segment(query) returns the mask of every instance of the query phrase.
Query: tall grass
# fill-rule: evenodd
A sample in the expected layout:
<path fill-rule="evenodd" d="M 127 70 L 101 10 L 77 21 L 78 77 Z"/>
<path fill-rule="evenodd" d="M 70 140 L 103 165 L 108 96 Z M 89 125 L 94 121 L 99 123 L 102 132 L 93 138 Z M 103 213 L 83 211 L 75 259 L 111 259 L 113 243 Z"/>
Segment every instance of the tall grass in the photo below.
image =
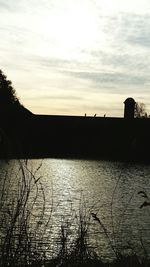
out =
<path fill-rule="evenodd" d="M 47 257 L 52 242 L 50 236 L 47 238 L 46 230 L 50 228 L 52 223 L 51 219 L 53 210 L 53 204 L 49 210 L 49 214 L 47 214 L 46 207 L 46 200 L 43 186 L 41 176 L 38 176 L 38 172 L 41 166 L 39 166 L 34 170 L 29 166 L 28 161 L 25 160 L 9 161 L 7 168 L 1 172 L 0 184 L 1 182 L 0 197 L 0 266 L 46 266 L 58 264 L 61 266 L 74 263 L 75 264 L 81 265 L 89 261 L 93 256 L 94 258 L 93 248 L 89 247 L 88 242 L 88 231 L 90 216 L 87 212 L 81 196 L 78 214 L 71 209 L 71 222 L 65 220 L 67 219 L 63 217 L 60 229 L 60 233 L 57 241 L 58 249 L 57 253 L 55 253 L 55 257 Z M 72 238 L 70 238 L 72 231 L 76 231 Z M 76 220 L 76 229 L 71 225 L 74 225 Z M 40 201 L 40 208 L 36 207 Z"/>
<path fill-rule="evenodd" d="M 45 228 L 43 222 L 45 214 L 45 196 L 43 186 L 41 181 L 41 177 L 36 175 L 40 166 L 34 171 L 30 169 L 28 165 L 28 161 L 21 161 L 17 160 L 17 166 L 8 166 L 10 170 L 3 171 L 3 177 L 1 177 L 0 204 L 0 262 L 1 266 L 17 266 L 21 265 L 25 266 L 37 261 L 43 261 L 44 253 L 41 243 L 44 242 L 44 234 Z M 37 203 L 40 201 L 41 206 L 36 215 Z M 51 217 L 51 210 L 49 215 Z M 13 163 L 11 161 L 10 165 Z"/>
<path fill-rule="evenodd" d="M 62 218 L 59 234 L 57 241 L 57 251 L 54 257 L 50 249 L 52 244 L 51 235 L 47 236 L 47 229 L 52 228 L 53 198 L 47 212 L 46 199 L 42 178 L 39 174 L 41 166 L 40 164 L 34 171 L 27 160 L 8 161 L 8 169 L 1 171 L 0 180 L 0 267 L 11 266 L 33 266 L 46 267 L 54 266 L 61 267 L 66 266 L 70 267 L 77 266 L 103 266 L 116 267 L 121 266 L 136 267 L 141 266 L 148 267 L 150 264 L 148 257 L 144 259 L 139 259 L 133 250 L 129 255 L 124 255 L 119 251 L 115 245 L 114 235 L 114 225 L 112 226 L 113 234 L 111 238 L 109 233 L 100 216 L 94 212 L 94 205 L 91 210 L 86 207 L 86 202 L 82 194 L 79 203 L 79 211 L 74 211 L 71 207 L 70 211 L 71 219 Z M 96 222 L 102 230 L 115 256 L 115 260 L 112 262 L 103 262 L 96 252 L 94 245 L 91 245 L 90 240 L 90 228 L 91 222 Z M 111 215 L 113 220 L 113 204 L 116 187 L 115 187 L 111 202 Z M 40 208 L 38 206 L 40 202 Z"/>

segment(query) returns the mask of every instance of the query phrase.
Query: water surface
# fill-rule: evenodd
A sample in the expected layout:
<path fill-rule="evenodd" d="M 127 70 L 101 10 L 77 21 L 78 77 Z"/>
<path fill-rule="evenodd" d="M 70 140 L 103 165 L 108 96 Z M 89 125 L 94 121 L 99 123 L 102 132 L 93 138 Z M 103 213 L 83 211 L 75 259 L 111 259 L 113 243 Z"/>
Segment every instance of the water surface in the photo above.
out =
<path fill-rule="evenodd" d="M 89 237 L 88 242 L 91 247 L 95 248 L 99 255 L 108 259 L 114 258 L 113 246 L 121 251 L 129 252 L 133 251 L 140 255 L 146 253 L 150 254 L 150 206 L 142 206 L 145 200 L 149 204 L 150 190 L 150 166 L 142 164 L 133 164 L 116 162 L 80 160 L 47 159 L 43 160 L 30 160 L 27 165 L 31 172 L 34 173 L 34 181 L 41 182 L 37 199 L 32 212 L 32 228 L 37 220 L 39 227 L 36 235 L 41 235 L 44 228 L 45 240 L 48 240 L 49 245 L 46 249 L 55 253 L 59 247 L 59 242 L 61 235 L 61 225 L 68 231 L 68 240 L 71 242 L 75 237 L 81 220 L 86 222 L 88 226 Z M 13 205 L 9 199 L 16 193 L 18 185 L 17 170 L 19 165 L 15 160 L 8 163 L 1 161 L 1 184 L 7 169 L 13 176 L 9 182 L 11 194 L 7 198 L 8 206 Z M 34 195 L 35 191 L 33 190 L 30 201 L 30 204 L 34 199 Z M 92 214 L 95 214 L 99 221 L 94 219 Z M 44 206 L 43 203 L 43 196 L 44 198 Z"/>

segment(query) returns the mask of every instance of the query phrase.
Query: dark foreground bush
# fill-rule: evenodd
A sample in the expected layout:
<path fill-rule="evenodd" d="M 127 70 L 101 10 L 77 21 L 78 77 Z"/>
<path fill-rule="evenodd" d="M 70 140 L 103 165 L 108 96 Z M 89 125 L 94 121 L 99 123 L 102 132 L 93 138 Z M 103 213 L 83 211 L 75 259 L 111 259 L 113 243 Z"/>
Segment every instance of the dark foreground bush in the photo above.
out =
<path fill-rule="evenodd" d="M 31 264 L 15 265 L 14 263 L 13 266 L 10 262 L 10 265 L 1 265 L 1 267 L 11 266 L 14 267 L 28 267 L 26 266 L 33 267 L 150 267 L 150 261 L 148 260 L 141 260 L 135 255 L 131 255 L 133 256 L 122 256 L 112 262 L 104 262 L 99 259 L 88 259 L 83 262 L 79 262 L 79 260 L 77 259 L 67 259 L 62 261 L 62 259 L 58 258 L 50 260 L 43 262 L 35 262 Z"/>

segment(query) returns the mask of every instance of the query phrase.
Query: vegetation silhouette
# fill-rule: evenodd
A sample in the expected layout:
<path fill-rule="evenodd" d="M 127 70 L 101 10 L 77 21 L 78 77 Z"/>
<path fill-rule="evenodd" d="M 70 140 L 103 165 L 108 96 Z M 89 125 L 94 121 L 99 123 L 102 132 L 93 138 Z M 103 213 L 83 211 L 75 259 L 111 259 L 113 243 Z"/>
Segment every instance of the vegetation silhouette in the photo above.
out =
<path fill-rule="evenodd" d="M 26 122 L 28 118 L 32 116 L 32 113 L 21 104 L 19 98 L 18 98 L 15 90 L 12 85 L 12 83 L 3 72 L 4 71 L 0 70 L 0 157 L 3 158 L 17 158 L 21 157 L 22 154 L 23 156 L 23 146 L 24 148 L 23 142 L 24 144 L 23 139 L 25 139 L 26 133 Z"/>
<path fill-rule="evenodd" d="M 6 78 L 8 77 L 2 72 L 4 71 L 0 70 L 0 112 L 4 114 L 5 113 L 9 113 L 13 111 L 17 111 L 16 112 L 15 116 L 16 115 L 18 111 L 18 117 L 24 110 L 24 114 L 26 112 L 31 114 L 31 112 L 24 107 L 20 102 L 19 98 L 18 98 L 15 90 L 12 85 L 12 82 Z"/>
<path fill-rule="evenodd" d="M 145 104 L 141 102 L 141 103 L 136 102 L 135 109 L 135 118 L 147 118 L 146 105 Z"/>
<path fill-rule="evenodd" d="M 11 81 L 7 79 L 7 77 L 2 71 L 1 69 L 0 71 L 0 106 L 3 106 L 11 104 L 11 105 L 15 105 L 19 106 L 21 105 L 19 100 L 16 94 L 16 92 L 12 85 L 12 82 Z"/>

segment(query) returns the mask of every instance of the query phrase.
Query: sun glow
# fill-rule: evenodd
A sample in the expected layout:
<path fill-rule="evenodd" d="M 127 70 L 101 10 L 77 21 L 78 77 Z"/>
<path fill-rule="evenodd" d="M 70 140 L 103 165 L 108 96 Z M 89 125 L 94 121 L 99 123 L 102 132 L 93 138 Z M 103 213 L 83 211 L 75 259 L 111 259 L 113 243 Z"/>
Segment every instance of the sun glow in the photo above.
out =
<path fill-rule="evenodd" d="M 149 59 L 149 28 L 150 0 L 144 0 L 62 0 L 46 0 L 38 1 L 32 0 L 28 1 L 22 0 L 20 1 L 7 1 L 7 6 L 1 0 L 0 9 L 1 13 L 0 20 L 0 32 L 1 36 L 0 51 L 1 67 L 6 74 L 13 83 L 20 98 L 21 102 L 35 113 L 60 114 L 83 114 L 88 113 L 95 114 L 109 114 L 108 110 L 111 106 L 110 114 L 116 114 L 122 114 L 122 110 L 120 113 L 120 103 L 129 95 L 149 105 L 149 87 L 150 81 L 148 73 L 150 64 Z M 101 96 L 104 91 L 105 95 Z"/>
<path fill-rule="evenodd" d="M 62 13 L 59 17 L 59 19 L 55 22 L 55 26 L 54 29 L 58 35 L 59 41 L 61 41 L 63 46 L 69 46 L 69 47 L 74 45 L 76 46 L 85 47 L 88 45 L 93 43 L 93 42 L 96 38 L 97 31 L 96 30 L 96 23 L 94 17 L 85 10 L 81 10 L 83 9 L 81 8 L 75 10 L 73 9 L 68 12 L 68 14 L 64 13 Z"/>
<path fill-rule="evenodd" d="M 58 56 L 62 58 L 67 56 L 67 55 L 71 58 L 75 52 L 83 51 L 94 48 L 99 40 L 102 45 L 105 39 L 104 34 L 102 28 L 98 23 L 98 19 L 95 7 L 81 4 L 75 2 L 70 5 L 63 8 L 56 9 L 51 16 L 46 15 L 44 21 L 40 22 L 38 26 L 38 30 L 40 30 L 43 36 L 47 41 L 47 43 L 50 43 L 51 49 L 53 46 L 53 55 Z M 73 53 L 68 55 L 68 52 Z M 47 52 L 49 50 L 47 45 Z"/>

